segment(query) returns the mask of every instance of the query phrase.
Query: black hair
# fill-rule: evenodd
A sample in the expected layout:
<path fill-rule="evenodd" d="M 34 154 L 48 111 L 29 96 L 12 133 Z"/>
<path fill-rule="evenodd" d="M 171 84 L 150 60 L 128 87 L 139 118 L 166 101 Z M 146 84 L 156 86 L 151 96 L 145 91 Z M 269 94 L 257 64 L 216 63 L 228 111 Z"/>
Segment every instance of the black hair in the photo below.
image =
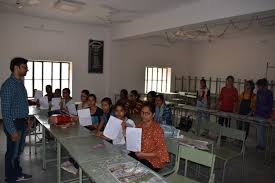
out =
<path fill-rule="evenodd" d="M 89 97 L 93 97 L 95 100 L 96 102 L 97 100 L 97 98 L 95 94 L 89 94 Z"/>
<path fill-rule="evenodd" d="M 128 91 L 125 89 L 123 89 L 119 92 L 126 96 L 128 96 Z"/>
<path fill-rule="evenodd" d="M 147 96 L 150 95 L 154 98 L 156 97 L 157 93 L 154 91 L 149 91 L 147 94 Z"/>
<path fill-rule="evenodd" d="M 267 87 L 268 86 L 268 82 L 266 78 L 261 78 L 263 79 L 259 79 L 256 83 L 257 86 Z"/>
<path fill-rule="evenodd" d="M 160 98 L 163 102 L 164 101 L 164 97 L 163 94 L 160 94 L 156 96 L 156 98 Z"/>
<path fill-rule="evenodd" d="M 139 95 L 137 90 L 132 90 L 130 93 L 135 96 L 137 97 L 138 100 L 140 97 L 140 95 Z"/>
<path fill-rule="evenodd" d="M 68 88 L 64 88 L 63 91 L 66 91 L 69 95 L 70 93 L 70 89 Z"/>
<path fill-rule="evenodd" d="M 232 75 L 228 75 L 230 76 L 227 76 L 226 80 L 229 80 L 230 79 L 234 81 L 234 77 Z"/>
<path fill-rule="evenodd" d="M 102 99 L 101 102 L 107 102 L 110 107 L 112 104 L 112 100 L 108 97 L 106 97 Z"/>
<path fill-rule="evenodd" d="M 249 84 L 252 91 L 252 93 L 255 88 L 255 85 L 253 80 L 248 80 L 247 83 Z"/>
<path fill-rule="evenodd" d="M 10 68 L 11 72 L 15 72 L 14 71 L 15 66 L 19 66 L 18 67 L 23 64 L 27 64 L 28 60 L 25 59 L 20 57 L 16 57 L 12 59 L 10 63 Z"/>
<path fill-rule="evenodd" d="M 80 92 L 83 93 L 88 96 L 89 96 L 89 91 L 85 89 Z"/>
<path fill-rule="evenodd" d="M 147 107 L 148 107 L 150 111 L 154 114 L 155 112 L 155 107 L 152 103 L 148 102 L 146 102 L 144 103 L 142 108 Z"/>
<path fill-rule="evenodd" d="M 206 85 L 206 80 L 203 78 L 199 81 L 202 82 Z"/>
<path fill-rule="evenodd" d="M 61 89 L 58 88 L 54 90 L 56 91 L 54 92 L 59 91 L 61 94 Z"/>
<path fill-rule="evenodd" d="M 119 102 L 115 104 L 114 109 L 116 110 L 117 107 L 122 107 L 124 111 L 126 111 L 126 107 L 125 104 L 124 104 L 120 102 Z"/>
<path fill-rule="evenodd" d="M 46 88 L 50 87 L 51 91 L 52 89 L 52 85 L 46 85 Z"/>

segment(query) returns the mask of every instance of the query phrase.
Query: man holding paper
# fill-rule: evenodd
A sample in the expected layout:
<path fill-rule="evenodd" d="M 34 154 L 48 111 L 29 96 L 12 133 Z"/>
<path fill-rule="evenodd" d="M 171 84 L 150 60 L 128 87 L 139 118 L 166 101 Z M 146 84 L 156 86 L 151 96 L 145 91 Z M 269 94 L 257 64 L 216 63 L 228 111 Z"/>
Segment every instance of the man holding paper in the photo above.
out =
<path fill-rule="evenodd" d="M 131 152 L 129 155 L 140 161 L 140 162 L 157 172 L 161 170 L 169 161 L 169 156 L 165 142 L 164 138 L 164 134 L 162 129 L 158 123 L 154 121 L 155 108 L 152 104 L 148 103 L 145 103 L 141 111 L 142 122 L 137 125 L 137 128 L 140 128 L 142 132 L 138 131 L 135 131 L 136 137 L 141 136 L 141 151 L 139 152 Z M 126 139 L 127 143 L 131 143 L 133 139 L 130 135 L 131 135 L 128 130 L 128 134 L 126 131 Z M 132 145 L 128 144 L 127 145 L 127 147 L 133 147 Z M 137 139 L 135 143 L 139 143 Z M 137 149 L 139 148 L 135 149 L 133 150 L 139 150 Z"/>

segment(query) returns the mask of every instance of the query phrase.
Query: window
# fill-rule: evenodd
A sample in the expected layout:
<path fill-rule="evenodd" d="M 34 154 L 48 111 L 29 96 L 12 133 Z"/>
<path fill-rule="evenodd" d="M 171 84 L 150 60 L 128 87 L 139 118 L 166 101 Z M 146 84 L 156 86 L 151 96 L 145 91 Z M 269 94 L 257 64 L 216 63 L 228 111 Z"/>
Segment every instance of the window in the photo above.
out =
<path fill-rule="evenodd" d="M 147 93 L 150 91 L 154 91 L 164 93 L 168 93 L 170 92 L 171 84 L 171 68 L 167 67 L 146 67 L 145 70 L 145 93 Z"/>
<path fill-rule="evenodd" d="M 28 95 L 28 97 L 33 97 L 34 95 L 34 89 L 41 90 L 44 94 L 46 93 L 45 89 L 47 84 L 48 85 L 52 85 L 53 89 L 53 91 L 58 88 L 62 89 L 65 88 L 71 88 L 71 73 L 70 75 L 71 62 L 63 62 L 43 61 L 28 61 L 28 67 L 29 71 L 25 77 L 24 82 Z"/>

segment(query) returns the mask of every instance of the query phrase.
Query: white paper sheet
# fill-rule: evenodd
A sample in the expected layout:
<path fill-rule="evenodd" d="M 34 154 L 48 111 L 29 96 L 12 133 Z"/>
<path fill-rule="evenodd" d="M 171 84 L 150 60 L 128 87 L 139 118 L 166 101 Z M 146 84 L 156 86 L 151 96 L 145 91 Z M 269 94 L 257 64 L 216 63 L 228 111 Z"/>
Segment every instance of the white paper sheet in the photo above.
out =
<path fill-rule="evenodd" d="M 43 97 L 43 91 L 37 90 L 36 91 L 34 97 L 35 101 L 36 101 L 41 98 Z"/>
<path fill-rule="evenodd" d="M 92 121 L 90 111 L 89 109 L 84 109 L 76 111 L 78 112 L 79 120 L 81 126 L 87 126 L 92 125 Z"/>
<path fill-rule="evenodd" d="M 121 124 L 122 122 L 123 121 L 113 116 L 110 116 L 110 117 L 106 126 L 103 133 L 104 136 L 112 140 L 116 139 L 119 134 L 119 133 L 122 128 Z"/>
<path fill-rule="evenodd" d="M 39 98 L 40 109 L 49 109 L 48 97 L 47 96 L 43 96 L 45 97 Z"/>
<path fill-rule="evenodd" d="M 60 105 L 61 99 L 59 98 L 52 98 L 51 105 L 51 111 L 56 110 L 60 110 Z"/>
<path fill-rule="evenodd" d="M 141 140 L 142 130 L 141 128 L 137 128 L 127 127 L 126 130 L 126 146 L 128 151 L 136 152 L 140 152 L 141 150 Z"/>

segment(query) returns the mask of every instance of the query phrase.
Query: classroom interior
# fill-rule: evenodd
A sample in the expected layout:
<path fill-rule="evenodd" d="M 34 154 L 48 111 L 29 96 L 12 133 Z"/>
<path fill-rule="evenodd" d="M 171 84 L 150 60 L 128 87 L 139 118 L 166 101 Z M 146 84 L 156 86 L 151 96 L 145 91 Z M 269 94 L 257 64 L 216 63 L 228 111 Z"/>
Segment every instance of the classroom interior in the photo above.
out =
<path fill-rule="evenodd" d="M 179 114 L 174 107 L 180 104 L 196 105 L 196 92 L 199 88 L 200 79 L 205 77 L 207 86 L 210 90 L 211 109 L 216 109 L 216 105 L 221 88 L 225 85 L 226 76 L 232 75 L 235 79 L 235 86 L 240 94 L 244 89 L 244 81 L 252 79 L 255 83 L 258 79 L 265 78 L 269 81 L 268 87 L 275 95 L 275 0 L 244 0 L 240 1 L 220 0 L 146 0 L 115 0 L 0 0 L 0 86 L 10 75 L 10 63 L 11 59 L 18 56 L 28 59 L 32 65 L 26 79 L 25 85 L 28 92 L 28 97 L 33 98 L 35 94 L 34 88 L 45 92 L 46 85 L 51 84 L 54 90 L 58 88 L 70 88 L 72 98 L 76 101 L 80 101 L 81 92 L 84 88 L 97 96 L 100 105 L 100 100 L 106 97 L 110 97 L 114 103 L 118 100 L 121 89 L 138 90 L 142 100 L 146 100 L 146 94 L 152 90 L 164 94 L 166 102 L 170 105 L 173 112 L 174 127 L 178 124 L 183 115 L 190 114 L 195 122 L 196 116 L 194 111 Z M 213 182 L 221 182 L 228 183 L 235 182 L 256 183 L 260 182 L 271 183 L 275 182 L 274 162 L 275 158 L 272 146 L 273 137 L 271 125 L 271 146 L 269 163 L 266 163 L 266 152 L 257 152 L 256 147 L 257 130 L 255 126 L 251 126 L 249 135 L 245 142 L 245 154 L 244 161 L 239 157 L 229 162 L 226 171 L 223 182 L 223 161 L 216 160 L 215 178 Z M 21 157 L 21 163 L 25 171 L 33 175 L 33 179 L 25 182 L 36 183 L 57 182 L 57 169 L 56 162 L 50 162 L 46 169 L 42 169 L 42 148 L 41 143 L 30 146 L 29 140 L 34 141 L 35 136 L 26 139 L 26 146 Z M 96 62 L 91 53 L 92 47 L 90 43 L 95 40 L 104 42 L 102 57 L 101 69 L 95 71 L 89 68 Z M 4 182 L 5 177 L 4 170 L 6 146 L 6 138 L 1 119 L 0 126 L 0 182 Z M 207 182 L 210 180 L 197 172 L 208 172 L 204 168 L 191 165 L 191 177 L 200 182 Z M 79 183 L 78 176 L 61 170 L 61 175 L 63 180 L 73 179 Z M 47 145 L 48 156 L 55 159 L 57 150 L 56 145 Z M 184 174 L 184 165 L 181 161 L 179 168 L 179 173 Z M 84 171 L 84 182 L 97 182 L 88 177 L 88 181 Z M 231 120 L 232 128 L 236 128 L 236 120 Z M 53 72 L 58 72 L 56 79 Z M 217 120 L 213 115 L 210 120 Z M 102 179 L 101 183 L 110 181 Z M 43 63 L 49 63 L 49 68 Z M 245 168 L 242 176 L 242 167 Z M 38 135 L 40 141 L 42 137 Z"/>

